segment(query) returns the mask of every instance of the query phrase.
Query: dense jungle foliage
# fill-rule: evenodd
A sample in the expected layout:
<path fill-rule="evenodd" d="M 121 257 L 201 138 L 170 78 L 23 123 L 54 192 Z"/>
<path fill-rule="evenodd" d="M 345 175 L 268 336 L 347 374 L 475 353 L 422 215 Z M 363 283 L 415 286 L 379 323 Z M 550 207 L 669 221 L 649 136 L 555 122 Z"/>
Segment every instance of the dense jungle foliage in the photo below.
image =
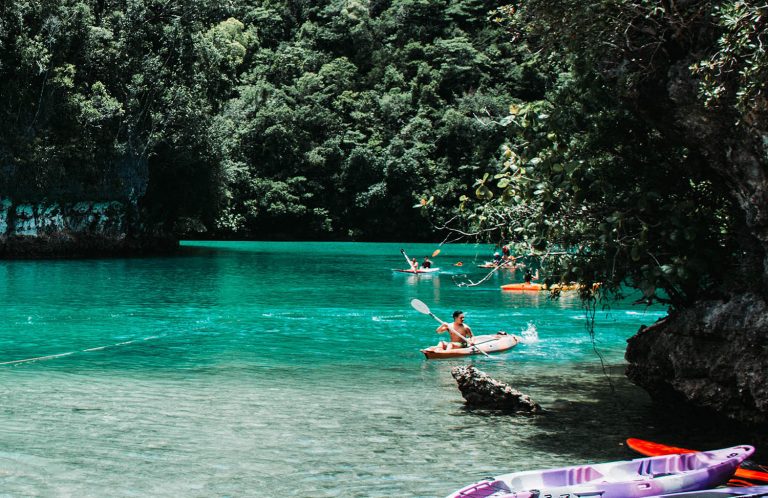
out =
<path fill-rule="evenodd" d="M 768 293 L 765 267 L 768 227 L 766 172 L 766 6 L 755 2 L 688 0 L 229 0 L 5 0 L 0 6 L 0 193 L 22 199 L 124 199 L 140 207 L 145 222 L 161 229 L 220 237 L 380 240 L 435 239 L 435 227 L 450 219 L 448 233 L 514 243 L 515 250 L 555 279 L 601 282 L 607 290 L 628 283 L 643 290 L 648 301 L 661 298 L 678 307 L 734 289 Z"/>
<path fill-rule="evenodd" d="M 505 127 L 486 118 L 505 114 L 511 98 L 534 99 L 543 97 L 544 80 L 492 14 L 503 2 L 484 0 L 180 0 L 6 0 L 0 6 L 0 148 L 3 194 L 26 198 L 120 198 L 141 204 L 145 219 L 165 229 L 202 229 L 217 237 L 291 238 L 420 239 L 435 235 L 432 226 L 412 208 L 419 199 L 435 197 L 439 215 L 455 209 L 457 194 L 493 163 L 504 140 Z"/>
<path fill-rule="evenodd" d="M 542 265 L 545 274 L 556 280 L 603 283 L 603 289 L 618 290 L 626 283 L 643 290 L 645 301 L 662 300 L 680 309 L 700 300 L 746 291 L 766 296 L 766 244 L 765 207 L 768 134 L 766 88 L 768 61 L 766 54 L 768 6 L 756 2 L 616 0 L 521 0 L 502 8 L 510 42 L 527 46 L 530 56 L 541 62 L 541 72 L 559 76 L 542 99 L 519 99 L 512 95 L 509 113 L 503 120 L 510 134 L 496 165 L 475 181 L 475 192 L 462 197 L 466 224 L 452 226 L 498 240 L 512 240 L 516 253 Z"/>

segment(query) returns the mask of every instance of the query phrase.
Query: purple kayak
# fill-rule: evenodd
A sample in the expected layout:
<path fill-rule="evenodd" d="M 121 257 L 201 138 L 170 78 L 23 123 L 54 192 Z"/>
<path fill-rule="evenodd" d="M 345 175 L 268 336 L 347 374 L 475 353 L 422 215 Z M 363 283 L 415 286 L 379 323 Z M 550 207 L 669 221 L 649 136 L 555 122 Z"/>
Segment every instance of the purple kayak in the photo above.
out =
<path fill-rule="evenodd" d="M 768 497 L 768 486 L 755 486 L 753 487 L 745 487 L 723 488 L 712 489 L 697 491 L 659 495 L 651 498 L 670 498 L 674 497 L 687 498 L 718 498 L 740 496 L 745 498 Z"/>
<path fill-rule="evenodd" d="M 449 498 L 467 497 L 480 498 L 486 497 L 511 498 L 574 498 L 589 497 L 612 498 L 637 498 L 713 488 L 726 482 L 733 474 L 739 465 L 755 451 L 753 447 L 744 445 L 711 451 L 668 455 L 624 461 L 504 474 L 466 487 L 450 495 Z"/>

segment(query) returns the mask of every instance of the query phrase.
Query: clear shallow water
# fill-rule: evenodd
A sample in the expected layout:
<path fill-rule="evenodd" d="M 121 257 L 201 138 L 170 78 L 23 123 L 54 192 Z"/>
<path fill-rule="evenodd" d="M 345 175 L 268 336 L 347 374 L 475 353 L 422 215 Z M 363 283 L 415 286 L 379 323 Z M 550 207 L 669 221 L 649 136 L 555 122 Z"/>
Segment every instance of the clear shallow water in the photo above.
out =
<path fill-rule="evenodd" d="M 454 285 L 464 272 L 477 281 L 485 271 L 473 267 L 491 255 L 488 246 L 447 246 L 434 262 L 447 273 L 419 277 L 390 271 L 406 265 L 396 244 L 188 242 L 181 257 L 114 260 L 0 262 L 0 303 L 3 319 L 0 336 L 0 495 L 22 496 L 442 496 L 467 483 L 500 472 L 633 457 L 622 444 L 625 438 L 667 434 L 645 394 L 622 378 L 625 338 L 664 315 L 664 310 L 619 303 L 597 314 L 597 346 L 608 367 L 605 375 L 585 327 L 586 315 L 577 298 L 567 293 L 553 302 L 543 293 L 502 293 L 498 287 L 513 280 L 507 271 L 472 289 Z M 461 308 L 476 333 L 525 333 L 531 339 L 508 353 L 470 360 L 479 368 L 529 394 L 549 411 L 539 417 L 512 417 L 465 408 L 449 369 L 467 360 L 425 361 L 418 349 L 436 343 L 436 322 L 409 307 L 411 298 L 423 299 L 440 318 L 449 319 L 453 309 Z M 419 260 L 436 249 L 434 245 L 402 245 Z"/>

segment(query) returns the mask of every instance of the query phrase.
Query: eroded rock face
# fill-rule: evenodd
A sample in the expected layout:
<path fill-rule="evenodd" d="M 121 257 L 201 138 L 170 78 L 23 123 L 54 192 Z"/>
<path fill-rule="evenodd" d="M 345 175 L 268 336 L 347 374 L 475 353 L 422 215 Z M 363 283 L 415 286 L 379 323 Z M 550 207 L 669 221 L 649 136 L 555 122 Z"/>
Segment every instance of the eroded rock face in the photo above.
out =
<path fill-rule="evenodd" d="M 665 42 L 679 49 L 666 52 L 669 58 L 656 75 L 662 85 L 649 87 L 637 93 L 637 109 L 647 109 L 646 117 L 664 133 L 678 137 L 693 154 L 691 163 L 701 175 L 716 184 L 726 186 L 736 208 L 731 215 L 733 230 L 739 233 L 740 256 L 731 273 L 732 282 L 723 282 L 721 294 L 732 296 L 721 300 L 699 301 L 689 308 L 641 331 L 629 341 L 626 358 L 629 362 L 627 373 L 630 380 L 646 389 L 654 399 L 711 410 L 722 416 L 747 423 L 768 424 L 768 224 L 768 115 L 760 105 L 745 114 L 734 106 L 734 95 L 724 95 L 718 106 L 706 106 L 700 95 L 700 79 L 691 69 L 705 54 L 712 53 L 720 35 L 710 17 L 702 17 L 695 3 L 687 1 L 676 5 L 689 16 L 684 29 L 667 31 L 673 36 Z"/>
<path fill-rule="evenodd" d="M 508 385 L 493 379 L 483 372 L 470 365 L 452 368 L 452 374 L 467 404 L 474 407 L 491 408 L 517 413 L 529 413 L 533 414 L 542 412 L 540 405 L 532 401 L 530 397 L 514 389 Z"/>
<path fill-rule="evenodd" d="M 33 203 L 16 203 L 8 197 L 0 199 L 0 257 L 14 258 L 65 257 L 124 255 L 173 251 L 179 243 L 168 235 L 137 235 L 135 226 L 131 223 L 128 204 L 116 201 L 107 202 L 87 201 L 72 203 L 41 202 Z"/>
<path fill-rule="evenodd" d="M 756 294 L 741 294 L 728 301 L 709 301 L 673 315 L 647 328 L 642 329 L 628 341 L 626 356 L 628 363 L 627 374 L 630 380 L 646 389 L 658 401 L 684 402 L 695 407 L 707 409 L 737 421 L 749 424 L 768 424 L 768 360 L 768 303 Z"/>

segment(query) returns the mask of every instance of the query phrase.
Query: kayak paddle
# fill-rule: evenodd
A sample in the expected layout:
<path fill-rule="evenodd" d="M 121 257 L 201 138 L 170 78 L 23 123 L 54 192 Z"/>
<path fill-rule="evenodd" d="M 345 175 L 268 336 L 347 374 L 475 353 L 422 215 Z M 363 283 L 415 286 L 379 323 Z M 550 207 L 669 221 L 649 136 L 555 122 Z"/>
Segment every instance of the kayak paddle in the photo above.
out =
<path fill-rule="evenodd" d="M 416 272 L 418 272 L 418 267 L 414 267 L 410 259 L 403 249 L 401 247 L 400 251 L 401 253 L 405 258 L 408 263 L 409 267 L 413 269 Z"/>
<path fill-rule="evenodd" d="M 465 342 L 469 345 L 468 339 L 451 328 L 451 325 L 443 321 L 437 317 L 432 313 L 427 305 L 423 302 L 417 299 L 411 299 L 411 306 L 420 313 L 425 314 L 430 316 L 442 324 L 444 324 L 457 335 Z M 486 352 L 480 349 L 475 345 L 470 345 L 470 347 L 480 352 L 486 356 L 490 356 Z"/>

